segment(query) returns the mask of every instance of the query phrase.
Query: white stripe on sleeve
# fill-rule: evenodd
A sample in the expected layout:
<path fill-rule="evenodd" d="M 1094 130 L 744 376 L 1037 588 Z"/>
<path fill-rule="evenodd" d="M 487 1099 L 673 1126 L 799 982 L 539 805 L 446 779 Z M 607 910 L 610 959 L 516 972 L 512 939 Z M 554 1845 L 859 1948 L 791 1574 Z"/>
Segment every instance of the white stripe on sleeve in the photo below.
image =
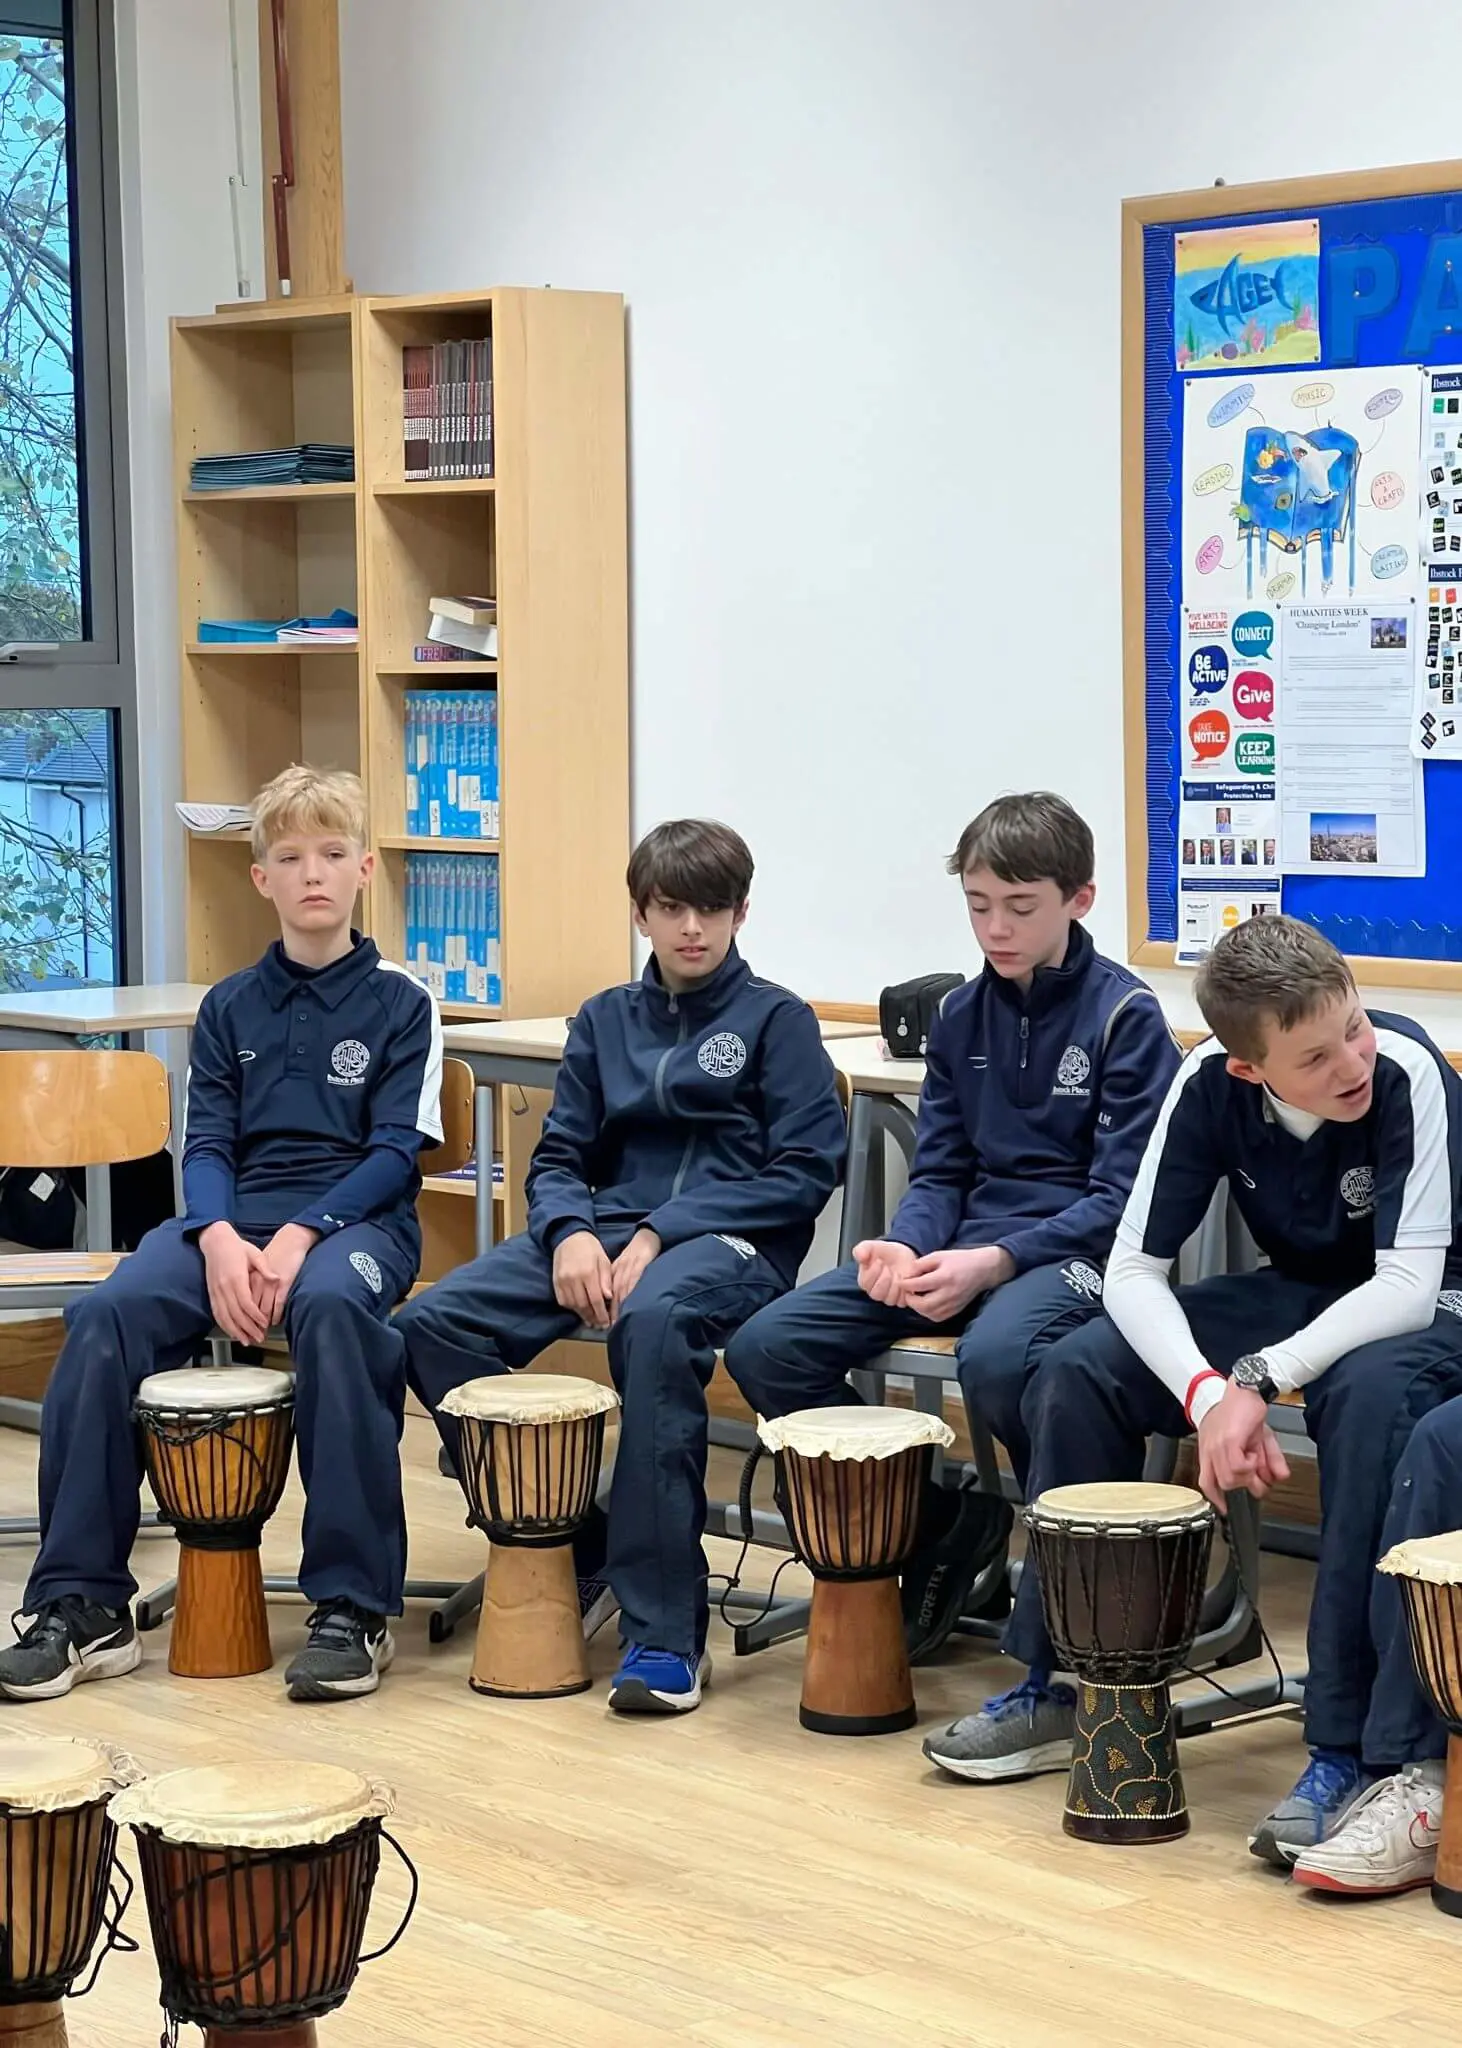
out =
<path fill-rule="evenodd" d="M 1448 1248 L 1454 1235 L 1453 1193 L 1449 1152 L 1449 1122 L 1446 1089 L 1433 1053 L 1424 1045 L 1405 1034 L 1382 1028 L 1376 1031 L 1378 1054 L 1400 1066 L 1408 1077 L 1413 1129 L 1413 1159 L 1405 1182 L 1393 1243 L 1396 1250 Z"/>
<path fill-rule="evenodd" d="M 1185 1059 L 1173 1080 L 1148 1141 L 1117 1231 L 1117 1240 L 1139 1250 L 1144 1248 L 1151 1215 L 1154 1192 L 1166 1149 L 1168 1129 L 1174 1112 L 1186 1089 L 1197 1080 L 1208 1060 L 1228 1057 L 1217 1039 L 1202 1041 Z"/>
<path fill-rule="evenodd" d="M 424 1135 L 437 1143 L 444 1142 L 440 1104 L 444 1047 L 441 1021 L 437 1002 L 424 982 L 399 963 L 382 958 L 377 962 L 380 969 L 400 975 L 418 989 L 429 1006 L 430 1034 L 414 1126 Z"/>

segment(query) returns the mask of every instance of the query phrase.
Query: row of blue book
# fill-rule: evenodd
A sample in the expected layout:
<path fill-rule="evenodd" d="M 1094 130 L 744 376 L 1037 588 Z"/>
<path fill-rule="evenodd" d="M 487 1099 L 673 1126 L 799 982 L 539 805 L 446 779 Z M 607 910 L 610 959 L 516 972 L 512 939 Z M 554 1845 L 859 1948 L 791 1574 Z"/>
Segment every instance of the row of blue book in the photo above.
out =
<path fill-rule="evenodd" d="M 493 1005 L 501 1003 L 499 859 L 494 855 L 406 854 L 406 930 L 407 964 L 442 1002 Z"/>
<path fill-rule="evenodd" d="M 499 836 L 500 793 L 497 694 L 486 689 L 433 692 L 405 692 L 406 783 L 406 832 L 412 836 L 495 839 Z"/>

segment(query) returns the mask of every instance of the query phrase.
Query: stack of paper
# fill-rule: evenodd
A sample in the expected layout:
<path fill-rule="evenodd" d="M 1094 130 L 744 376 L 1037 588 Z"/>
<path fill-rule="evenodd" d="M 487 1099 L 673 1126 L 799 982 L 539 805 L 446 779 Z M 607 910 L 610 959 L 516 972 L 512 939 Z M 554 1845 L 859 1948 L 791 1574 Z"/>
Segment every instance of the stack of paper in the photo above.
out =
<path fill-rule="evenodd" d="M 178 802 L 175 806 L 176 813 L 190 831 L 201 834 L 213 834 L 248 829 L 252 824 L 252 811 L 248 806 Z"/>
<path fill-rule="evenodd" d="M 354 481 L 354 449 L 346 444 L 307 443 L 287 448 L 198 457 L 192 462 L 191 481 L 193 490 L 228 490 L 237 488 Z"/>

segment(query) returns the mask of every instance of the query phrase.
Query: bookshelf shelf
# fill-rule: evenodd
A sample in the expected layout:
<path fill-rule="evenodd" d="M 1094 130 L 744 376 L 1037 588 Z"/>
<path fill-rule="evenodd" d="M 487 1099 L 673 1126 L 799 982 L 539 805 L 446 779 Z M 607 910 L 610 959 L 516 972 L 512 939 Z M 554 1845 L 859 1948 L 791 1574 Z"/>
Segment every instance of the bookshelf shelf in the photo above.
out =
<path fill-rule="evenodd" d="M 184 641 L 183 651 L 186 656 L 208 660 L 250 658 L 256 659 L 301 657 L 313 660 L 323 657 L 355 659 L 360 651 L 357 643 L 201 642 Z"/>
<path fill-rule="evenodd" d="M 476 1190 L 475 1179 L 468 1177 L 464 1178 L 427 1175 L 423 1177 L 423 1189 L 428 1192 L 442 1195 L 475 1198 Z M 504 1191 L 499 1187 L 494 1189 L 493 1200 L 495 1207 L 504 1203 Z"/>
<path fill-rule="evenodd" d="M 172 323 L 184 799 L 242 803 L 291 760 L 356 770 L 365 781 L 380 859 L 360 916 L 386 956 L 407 963 L 405 893 L 411 855 L 495 857 L 500 915 L 500 1003 L 441 1002 L 443 1018 L 460 1022 L 572 1012 L 587 995 L 631 972 L 630 935 L 622 879 L 629 838 L 624 303 L 614 294 L 506 289 L 472 293 L 266 302 Z M 451 693 L 466 687 L 497 694 L 501 832 L 497 840 L 418 836 L 406 832 L 405 727 L 408 692 Z M 405 481 L 402 356 L 406 346 L 491 338 L 494 476 Z M 271 907 L 253 890 L 243 834 L 183 835 L 190 979 L 215 980 L 255 959 L 276 931 Z M 353 444 L 356 482 L 193 493 L 192 459 L 225 450 L 292 446 L 305 441 Z M 430 595 L 471 592 L 495 596 L 507 660 L 416 663 L 411 652 L 427 637 Z M 198 620 L 322 615 L 339 605 L 360 615 L 358 646 L 198 641 Z M 470 1184 L 427 1182 L 422 1203 L 427 1276 L 472 1255 Z M 507 1224 L 522 1225 L 522 1175 L 547 1103 L 530 1095 L 527 1109 L 504 1119 Z"/>
<path fill-rule="evenodd" d="M 422 496 L 447 496 L 478 495 L 495 492 L 497 481 L 495 476 L 403 481 L 373 487 L 373 494 L 377 497 L 408 498 Z"/>
<path fill-rule="evenodd" d="M 437 852 L 451 854 L 497 854 L 500 850 L 500 842 L 494 839 L 386 834 L 376 833 L 375 845 L 384 850 L 418 852 Z"/>
<path fill-rule="evenodd" d="M 184 501 L 193 505 L 225 506 L 241 503 L 304 502 L 328 499 L 352 499 L 358 494 L 355 483 L 328 483 L 255 486 L 210 490 L 186 489 L 183 494 Z"/>

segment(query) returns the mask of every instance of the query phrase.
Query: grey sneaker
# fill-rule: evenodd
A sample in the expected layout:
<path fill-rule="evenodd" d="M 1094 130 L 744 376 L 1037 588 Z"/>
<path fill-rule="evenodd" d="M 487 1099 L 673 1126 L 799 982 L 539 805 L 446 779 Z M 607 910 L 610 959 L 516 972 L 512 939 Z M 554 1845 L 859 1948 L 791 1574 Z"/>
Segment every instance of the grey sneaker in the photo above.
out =
<path fill-rule="evenodd" d="M 322 1602 L 309 1616 L 309 1641 L 287 1668 L 286 1684 L 290 1698 L 296 1701 L 326 1701 L 363 1696 L 378 1689 L 380 1673 L 390 1666 L 396 1649 L 384 1617 L 361 1608 L 347 1599 Z"/>
<path fill-rule="evenodd" d="M 1357 1758 L 1345 1752 L 1314 1749 L 1309 1764 L 1290 1794 L 1265 1816 L 1249 1839 L 1250 1852 L 1280 1870 L 1292 1868 L 1302 1852 L 1314 1847 L 1334 1834 L 1352 1805 L 1366 1788 L 1368 1780 Z"/>
<path fill-rule="evenodd" d="M 585 1640 L 590 1640 L 619 1610 L 619 1603 L 607 1581 L 598 1577 L 578 1577 L 577 1585 L 580 1616 Z"/>
<path fill-rule="evenodd" d="M 987 1701 L 978 1711 L 960 1719 L 925 1739 L 923 1754 L 948 1774 L 965 1779 L 992 1782 L 1069 1769 L 1073 1751 L 1075 1693 L 1066 1685 L 1043 1685 L 1029 1678 L 1020 1685 Z"/>
<path fill-rule="evenodd" d="M 13 1647 L 0 1654 L 0 1696 L 17 1701 L 58 1698 L 68 1693 L 76 1683 L 121 1675 L 136 1669 L 143 1657 L 129 1608 L 112 1610 L 78 1595 L 64 1595 L 39 1604 L 32 1619 Z"/>

